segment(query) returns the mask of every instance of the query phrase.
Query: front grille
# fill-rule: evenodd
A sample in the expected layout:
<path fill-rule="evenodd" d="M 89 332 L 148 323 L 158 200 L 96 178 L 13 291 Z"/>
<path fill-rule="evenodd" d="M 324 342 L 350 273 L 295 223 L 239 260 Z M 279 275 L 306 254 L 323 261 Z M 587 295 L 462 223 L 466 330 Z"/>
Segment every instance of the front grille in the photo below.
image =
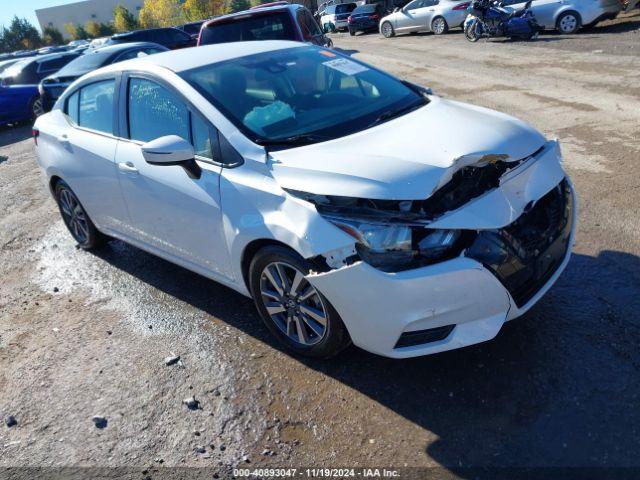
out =
<path fill-rule="evenodd" d="M 424 330 L 406 332 L 402 333 L 394 348 L 399 348 L 425 344 L 433 342 L 447 338 L 456 325 L 448 325 Z"/>
<path fill-rule="evenodd" d="M 567 252 L 572 227 L 573 209 L 572 197 L 569 185 L 565 179 L 555 188 L 539 200 L 532 208 L 513 223 L 503 229 L 483 231 L 479 233 L 471 246 L 467 251 L 467 256 L 480 262 L 492 272 L 508 290 L 519 308 L 526 304 L 547 282 L 560 266 Z"/>

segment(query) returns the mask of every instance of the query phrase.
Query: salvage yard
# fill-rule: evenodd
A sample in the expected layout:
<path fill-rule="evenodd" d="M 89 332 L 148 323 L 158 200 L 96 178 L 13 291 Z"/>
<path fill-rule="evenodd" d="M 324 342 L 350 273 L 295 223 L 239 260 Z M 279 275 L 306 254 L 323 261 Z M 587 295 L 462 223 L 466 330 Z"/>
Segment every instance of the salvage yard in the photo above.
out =
<path fill-rule="evenodd" d="M 550 138 L 559 137 L 566 167 L 576 188 L 579 212 L 575 252 L 564 274 L 543 300 L 522 318 L 508 324 L 493 341 L 443 354 L 403 361 L 386 359 L 351 348 L 330 362 L 296 358 L 280 350 L 255 313 L 252 302 L 229 289 L 115 240 L 97 254 L 76 249 L 62 222 L 34 159 L 30 125 L 0 129 L 0 417 L 15 416 L 16 426 L 0 425 L 0 466 L 122 466 L 126 467 L 205 466 L 221 472 L 235 465 L 293 467 L 445 467 L 432 473 L 474 479 L 472 467 L 640 467 L 640 202 L 640 10 L 574 36 L 543 34 L 537 42 L 485 41 L 470 45 L 459 30 L 439 37 L 429 34 L 384 38 L 379 35 L 331 34 L 336 49 L 409 80 L 429 87 L 442 96 L 495 109 L 526 120 Z M 182 402 L 195 396 L 191 409 Z"/>

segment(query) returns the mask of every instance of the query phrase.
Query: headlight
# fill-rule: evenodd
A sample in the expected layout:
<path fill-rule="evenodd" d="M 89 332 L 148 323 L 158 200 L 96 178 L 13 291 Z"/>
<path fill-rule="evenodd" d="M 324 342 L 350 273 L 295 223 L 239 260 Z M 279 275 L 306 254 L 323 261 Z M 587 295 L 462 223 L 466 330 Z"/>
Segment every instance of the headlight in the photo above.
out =
<path fill-rule="evenodd" d="M 329 218 L 327 219 L 357 240 L 356 249 L 362 260 L 378 269 L 388 272 L 395 272 L 423 266 L 450 258 L 459 243 L 461 232 L 456 230 L 438 230 L 405 225 L 379 225 L 341 219 Z"/>
<path fill-rule="evenodd" d="M 373 200 L 350 197 L 333 197 L 292 190 L 286 190 L 290 194 L 314 204 L 318 212 L 326 219 L 357 240 L 356 249 L 361 259 L 375 268 L 387 272 L 396 272 L 416 268 L 458 257 L 476 236 L 474 231 L 433 229 L 428 228 L 424 212 L 416 212 L 411 201 L 397 201 Z"/>

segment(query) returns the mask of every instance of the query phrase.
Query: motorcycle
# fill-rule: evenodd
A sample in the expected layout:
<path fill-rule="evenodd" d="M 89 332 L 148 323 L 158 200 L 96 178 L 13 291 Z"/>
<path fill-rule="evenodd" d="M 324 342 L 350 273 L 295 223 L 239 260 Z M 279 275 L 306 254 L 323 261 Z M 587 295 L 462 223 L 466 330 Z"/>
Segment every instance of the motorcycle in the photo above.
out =
<path fill-rule="evenodd" d="M 531 40 L 536 38 L 543 29 L 537 22 L 531 9 L 532 0 L 528 0 L 521 10 L 510 12 L 504 9 L 500 2 L 488 0 L 474 0 L 468 8 L 469 13 L 464 24 L 464 30 L 465 38 L 472 43 L 483 37 L 508 37 L 512 39 L 522 39 Z"/>

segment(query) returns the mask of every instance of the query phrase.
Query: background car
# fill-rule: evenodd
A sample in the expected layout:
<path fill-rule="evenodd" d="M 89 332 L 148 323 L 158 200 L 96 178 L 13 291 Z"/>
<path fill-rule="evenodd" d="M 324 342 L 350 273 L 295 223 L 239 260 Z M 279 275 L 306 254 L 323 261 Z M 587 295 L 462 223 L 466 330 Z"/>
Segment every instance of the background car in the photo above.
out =
<path fill-rule="evenodd" d="M 562 34 L 574 34 L 583 26 L 591 26 L 603 20 L 615 18 L 622 10 L 622 4 L 617 0 L 535 0 L 531 5 L 531 9 L 539 25 L 547 29 L 556 29 Z M 515 11 L 524 8 L 525 2 L 521 0 L 506 0 L 501 4 L 506 11 Z"/>
<path fill-rule="evenodd" d="M 326 7 L 324 13 L 320 18 L 320 24 L 325 32 L 334 32 L 337 30 L 346 30 L 348 27 L 348 18 L 351 13 L 357 7 L 356 3 L 344 3 L 342 4 L 330 5 Z"/>
<path fill-rule="evenodd" d="M 144 42 L 150 42 L 162 45 L 171 50 L 191 47 L 196 45 L 196 41 L 189 34 L 177 28 L 171 27 L 159 28 L 143 30 L 139 30 L 126 33 L 116 34 L 107 42 L 107 46 L 119 43 Z"/>
<path fill-rule="evenodd" d="M 204 20 L 200 21 L 192 22 L 176 27 L 179 29 L 190 35 L 192 39 L 197 40 L 202 26 L 204 22 Z"/>
<path fill-rule="evenodd" d="M 326 36 L 308 9 L 298 4 L 291 4 L 257 8 L 215 18 L 205 23 L 202 28 L 197 45 L 204 45 L 230 42 L 260 40 L 290 40 L 302 42 L 307 42 L 322 46 L 330 47 L 333 43 Z"/>
<path fill-rule="evenodd" d="M 58 98 L 71 83 L 85 74 L 104 66 L 145 55 L 149 55 L 170 50 L 161 45 L 147 42 L 133 42 L 135 43 L 118 44 L 105 47 L 86 53 L 71 62 L 54 74 L 47 77 L 40 83 L 39 89 L 44 113 L 50 111 Z"/>
<path fill-rule="evenodd" d="M 368 4 L 359 6 L 353 10 L 351 14 L 348 18 L 348 32 L 353 36 L 359 31 L 367 32 L 377 30 L 380 19 L 383 15 L 383 7 L 379 2 L 374 4 Z"/>
<path fill-rule="evenodd" d="M 450 28 L 462 26 L 467 15 L 467 9 L 469 2 L 461 2 L 457 0 L 414 0 L 404 7 L 383 18 L 380 23 L 380 32 L 387 38 L 400 33 L 410 33 L 424 31 L 439 34 L 446 33 Z"/>
<path fill-rule="evenodd" d="M 0 60 L 0 74 L 13 65 L 19 61 L 20 61 L 20 59 L 14 58 L 7 58 L 9 59 Z"/>
<path fill-rule="evenodd" d="M 33 118 L 42 112 L 42 104 L 38 89 L 38 85 L 42 79 L 56 72 L 81 54 L 76 52 L 64 52 L 23 59 L 15 63 L 0 74 L 0 125 L 22 121 Z"/>

